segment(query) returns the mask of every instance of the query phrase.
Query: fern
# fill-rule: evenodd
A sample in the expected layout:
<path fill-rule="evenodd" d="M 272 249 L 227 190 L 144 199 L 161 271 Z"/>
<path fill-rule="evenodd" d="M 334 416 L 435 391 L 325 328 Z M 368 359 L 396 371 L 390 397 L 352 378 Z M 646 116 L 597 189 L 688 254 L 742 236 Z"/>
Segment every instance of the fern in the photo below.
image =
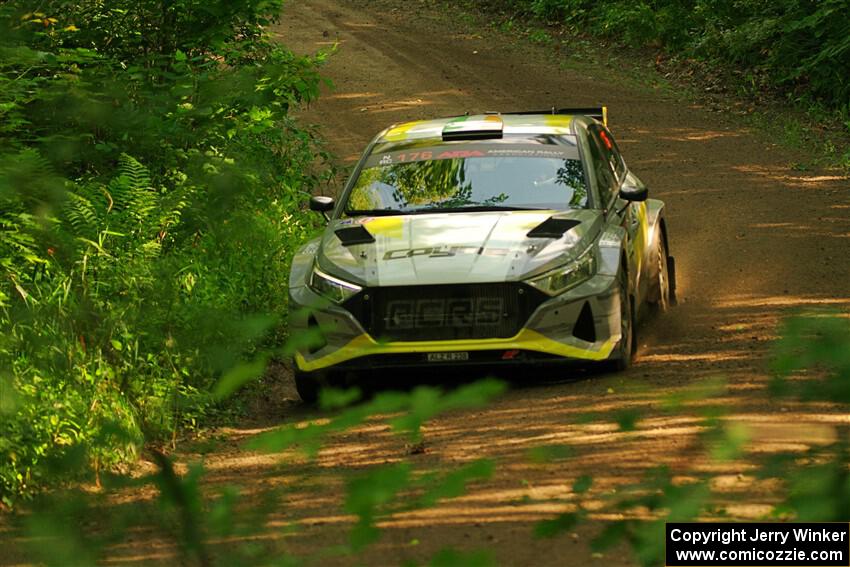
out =
<path fill-rule="evenodd" d="M 114 201 L 114 206 L 117 211 L 128 211 L 141 222 L 145 221 L 157 205 L 157 193 L 153 187 L 148 170 L 134 158 L 126 154 L 122 154 L 119 159 L 117 177 L 109 184 L 108 189 Z"/>
<path fill-rule="evenodd" d="M 71 228 L 71 232 L 74 236 L 91 238 L 95 236 L 100 228 L 101 220 L 101 213 L 98 209 L 99 204 L 96 200 L 92 199 L 92 192 L 86 188 L 82 188 L 77 191 L 69 193 L 63 207 L 63 215 L 64 219 Z"/>
<path fill-rule="evenodd" d="M 180 211 L 163 210 L 159 194 L 153 186 L 148 170 L 133 157 L 122 153 L 115 176 L 107 185 L 90 185 L 78 186 L 70 193 L 63 209 L 63 216 L 69 231 L 74 236 L 94 241 L 101 234 L 107 231 L 124 235 L 124 247 L 137 248 L 155 240 L 162 227 L 164 218 L 175 223 Z"/>
<path fill-rule="evenodd" d="M 158 193 L 152 184 L 148 170 L 134 158 L 126 154 L 122 154 L 119 160 L 118 174 L 109 184 L 107 189 L 114 202 L 114 208 L 120 218 L 116 219 L 123 230 L 133 233 L 143 240 L 152 239 L 159 230 L 156 214 L 160 206 Z"/>
<path fill-rule="evenodd" d="M 21 269 L 23 265 L 41 263 L 45 262 L 39 255 L 36 242 L 32 232 L 37 226 L 32 216 L 25 213 L 15 212 L 7 210 L 0 210 L 0 265 L 10 271 L 16 271 Z"/>
<path fill-rule="evenodd" d="M 57 185 L 63 182 L 56 177 L 55 172 L 48 161 L 37 151 L 31 149 L 26 149 L 19 152 L 9 153 L 0 153 L 0 197 L 16 197 L 21 200 L 24 205 L 29 205 L 36 201 L 49 202 L 50 192 Z"/>

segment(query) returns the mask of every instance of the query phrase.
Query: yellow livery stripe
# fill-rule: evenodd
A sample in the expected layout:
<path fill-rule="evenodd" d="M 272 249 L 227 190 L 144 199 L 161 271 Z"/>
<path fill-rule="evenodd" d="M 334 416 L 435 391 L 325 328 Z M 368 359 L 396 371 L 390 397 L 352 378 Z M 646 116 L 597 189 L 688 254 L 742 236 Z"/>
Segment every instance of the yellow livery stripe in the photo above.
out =
<path fill-rule="evenodd" d="M 467 340 L 378 343 L 366 334 L 360 335 L 341 348 L 325 356 L 308 361 L 300 353 L 296 353 L 295 357 L 298 368 L 303 371 L 312 371 L 332 366 L 359 357 L 375 354 L 394 354 L 440 352 L 518 349 L 546 353 L 573 359 L 596 361 L 607 359 L 611 353 L 618 339 L 614 338 L 608 340 L 595 349 L 587 349 L 561 343 L 532 330 L 524 329 L 514 337 L 507 339 L 483 339 Z"/>
<path fill-rule="evenodd" d="M 402 141 L 406 139 L 408 132 L 416 126 L 424 123 L 426 121 L 414 121 L 395 126 L 384 135 L 384 139 L 387 141 Z"/>
<path fill-rule="evenodd" d="M 383 235 L 392 238 L 401 238 L 403 234 L 404 218 L 400 216 L 390 216 L 386 217 L 380 217 L 372 218 L 363 223 L 367 230 L 374 235 Z"/>
<path fill-rule="evenodd" d="M 563 130 L 569 132 L 570 127 L 573 120 L 573 116 L 569 115 L 545 115 L 544 120 L 546 125 L 554 128 L 558 128 Z"/>

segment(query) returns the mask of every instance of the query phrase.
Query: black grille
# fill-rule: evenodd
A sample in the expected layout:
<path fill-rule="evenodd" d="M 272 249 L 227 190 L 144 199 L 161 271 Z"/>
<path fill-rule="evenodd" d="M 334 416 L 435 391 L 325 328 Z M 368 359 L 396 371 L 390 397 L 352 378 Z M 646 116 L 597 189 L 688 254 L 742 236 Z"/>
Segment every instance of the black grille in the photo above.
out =
<path fill-rule="evenodd" d="M 367 289 L 345 304 L 374 339 L 392 341 L 413 341 L 509 338 L 516 334 L 534 310 L 547 297 L 539 291 L 520 282 L 491 284 L 440 285 L 386 287 Z"/>

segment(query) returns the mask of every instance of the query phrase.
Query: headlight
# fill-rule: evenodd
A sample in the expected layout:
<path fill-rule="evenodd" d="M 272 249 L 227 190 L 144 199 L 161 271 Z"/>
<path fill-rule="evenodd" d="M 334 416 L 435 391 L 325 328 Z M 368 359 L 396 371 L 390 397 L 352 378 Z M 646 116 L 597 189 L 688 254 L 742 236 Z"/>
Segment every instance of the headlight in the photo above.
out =
<path fill-rule="evenodd" d="M 593 276 L 596 271 L 596 259 L 592 248 L 573 262 L 530 280 L 526 282 L 550 296 L 556 296 L 586 280 Z"/>
<path fill-rule="evenodd" d="M 360 292 L 362 288 L 354 284 L 339 279 L 329 275 L 314 267 L 313 271 L 310 277 L 309 286 L 312 290 L 336 303 L 341 303 Z"/>

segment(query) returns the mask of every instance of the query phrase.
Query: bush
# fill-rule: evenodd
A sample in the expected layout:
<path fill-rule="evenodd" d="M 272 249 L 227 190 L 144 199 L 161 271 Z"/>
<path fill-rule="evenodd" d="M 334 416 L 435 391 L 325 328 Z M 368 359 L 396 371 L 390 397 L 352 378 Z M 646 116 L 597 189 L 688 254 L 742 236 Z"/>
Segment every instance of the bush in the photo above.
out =
<path fill-rule="evenodd" d="M 802 97 L 846 113 L 850 110 L 850 83 L 846 74 L 850 66 L 850 20 L 846 16 L 848 5 L 846 0 L 825 0 L 821 2 L 798 0 L 698 0 L 687 2 L 680 0 L 610 0 L 599 2 L 583 0 L 478 0 L 489 6 L 495 5 L 542 19 L 571 25 L 578 29 L 607 37 L 632 46 L 661 45 L 667 50 L 764 75 L 769 83 L 798 98 Z"/>
<path fill-rule="evenodd" d="M 73 2 L 49 0 L 32 13 L 26 1 L 7 1 L 0 8 L 0 324 L 4 330 L 0 342 L 0 496 L 7 505 L 40 484 L 50 463 L 83 447 L 94 467 L 113 466 L 133 458 L 145 436 L 155 440 L 203 417 L 213 404 L 207 391 L 218 375 L 274 337 L 286 308 L 287 266 L 292 249 L 315 229 L 313 218 L 301 212 L 301 205 L 323 174 L 314 157 L 321 152 L 312 136 L 292 123 L 290 108 L 315 98 L 320 80 L 316 70 L 323 57 L 301 58 L 269 40 L 264 30 L 281 8 L 281 2 L 262 0 Z"/>

